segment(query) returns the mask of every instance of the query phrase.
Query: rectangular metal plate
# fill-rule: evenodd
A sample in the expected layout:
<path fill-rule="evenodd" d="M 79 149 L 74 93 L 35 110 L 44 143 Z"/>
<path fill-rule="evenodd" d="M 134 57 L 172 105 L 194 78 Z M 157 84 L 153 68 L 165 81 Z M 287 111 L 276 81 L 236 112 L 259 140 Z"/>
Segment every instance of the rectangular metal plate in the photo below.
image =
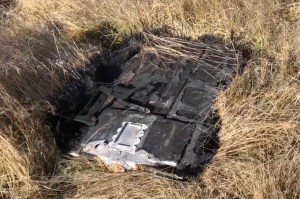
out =
<path fill-rule="evenodd" d="M 124 122 L 123 125 L 122 130 L 121 128 L 118 136 L 115 141 L 118 145 L 129 146 L 127 147 L 132 147 L 140 143 L 140 139 L 144 134 L 145 129 L 147 129 L 147 125 L 135 123 L 128 122 Z"/>

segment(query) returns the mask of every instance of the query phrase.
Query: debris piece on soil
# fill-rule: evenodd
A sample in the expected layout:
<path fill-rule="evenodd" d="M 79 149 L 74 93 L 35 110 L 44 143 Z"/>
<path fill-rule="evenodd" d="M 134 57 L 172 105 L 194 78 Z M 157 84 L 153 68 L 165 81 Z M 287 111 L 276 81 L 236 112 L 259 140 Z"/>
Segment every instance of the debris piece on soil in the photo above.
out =
<path fill-rule="evenodd" d="M 76 123 L 76 131 L 80 138 L 72 148 L 70 154 L 75 156 L 86 155 L 93 155 L 98 157 L 108 164 L 119 164 L 126 170 L 136 170 L 141 164 L 151 168 L 156 168 L 164 175 L 181 179 L 190 175 L 199 173 L 207 162 L 214 156 L 218 148 L 217 134 L 219 129 L 219 120 L 213 108 L 214 101 L 220 92 L 225 89 L 230 81 L 239 70 L 240 53 L 220 43 L 197 41 L 186 42 L 184 47 L 196 51 L 198 58 L 195 60 L 188 57 L 161 55 L 153 52 L 130 47 L 112 53 L 105 62 L 95 67 L 101 82 L 107 83 L 97 86 L 97 91 L 73 119 Z M 63 127 L 60 131 L 64 131 Z"/>

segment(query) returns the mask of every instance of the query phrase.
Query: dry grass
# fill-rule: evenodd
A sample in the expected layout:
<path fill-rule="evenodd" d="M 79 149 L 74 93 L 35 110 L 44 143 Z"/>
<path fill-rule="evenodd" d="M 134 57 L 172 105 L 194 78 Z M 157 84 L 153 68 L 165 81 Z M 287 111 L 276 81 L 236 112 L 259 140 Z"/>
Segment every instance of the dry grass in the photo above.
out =
<path fill-rule="evenodd" d="M 264 0 L 219 0 L 213 1 L 181 0 L 132 0 L 104 0 L 100 1 L 68 0 L 64 1 L 54 0 L 19 0 L 15 7 L 0 9 L 1 16 L 0 39 L 0 157 L 0 197 L 23 198 L 39 197 L 43 198 L 63 196 L 74 198 L 243 198 L 298 198 L 300 194 L 300 87 L 300 24 L 299 19 L 300 5 L 298 1 Z M 213 162 L 202 176 L 187 183 L 176 182 L 146 173 L 113 174 L 100 172 L 102 168 L 94 165 L 82 166 L 82 162 L 70 161 L 59 168 L 60 176 L 49 179 L 54 173 L 57 163 L 54 140 L 49 129 L 44 123 L 44 111 L 54 111 L 50 100 L 69 77 L 79 77 L 74 68 L 83 67 L 91 53 L 101 50 L 96 41 L 100 39 L 107 42 L 101 43 L 106 47 L 118 42 L 126 35 L 143 30 L 164 28 L 175 34 L 195 38 L 204 34 L 216 34 L 230 44 L 232 38 L 253 48 L 253 59 L 244 74 L 235 79 L 228 90 L 221 95 L 216 104 L 222 119 L 223 125 L 220 135 L 221 147 Z M 63 195 L 68 188 L 73 191 Z M 81 45 L 72 40 L 83 41 Z M 68 182 L 72 183 L 75 187 L 67 186 Z"/>

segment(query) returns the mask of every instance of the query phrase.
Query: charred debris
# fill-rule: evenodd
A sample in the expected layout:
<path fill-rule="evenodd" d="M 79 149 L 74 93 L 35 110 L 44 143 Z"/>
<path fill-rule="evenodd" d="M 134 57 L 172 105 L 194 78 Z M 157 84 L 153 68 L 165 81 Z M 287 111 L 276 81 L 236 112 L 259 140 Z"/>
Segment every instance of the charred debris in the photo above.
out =
<path fill-rule="evenodd" d="M 107 164 L 117 164 L 125 170 L 134 170 L 141 166 L 164 175 L 178 179 L 184 179 L 190 176 L 198 174 L 217 152 L 219 146 L 218 133 L 221 123 L 214 106 L 214 102 L 221 91 L 227 88 L 233 77 L 241 71 L 245 62 L 242 51 L 234 45 L 225 45 L 221 40 L 211 36 L 205 36 L 197 40 L 163 37 L 142 33 L 127 39 L 119 48 L 93 57 L 85 71 L 81 71 L 83 77 L 82 81 L 70 81 L 65 90 L 59 97 L 59 116 L 55 118 L 54 123 L 58 145 L 64 152 L 73 156 L 79 156 L 98 157 Z"/>

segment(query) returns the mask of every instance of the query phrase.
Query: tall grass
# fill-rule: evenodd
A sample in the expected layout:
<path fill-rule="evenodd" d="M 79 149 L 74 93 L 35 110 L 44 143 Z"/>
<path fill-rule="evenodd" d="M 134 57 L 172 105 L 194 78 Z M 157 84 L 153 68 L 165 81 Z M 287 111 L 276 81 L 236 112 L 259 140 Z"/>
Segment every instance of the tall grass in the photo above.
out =
<path fill-rule="evenodd" d="M 0 127 L 0 196 L 13 198 L 56 197 L 67 189 L 63 183 L 70 182 L 77 188 L 68 197 L 87 198 L 257 198 L 297 198 L 300 194 L 300 110 L 300 41 L 299 2 L 292 0 L 287 1 L 275 0 L 219 0 L 213 1 L 181 0 L 132 0 L 104 0 L 100 1 L 68 0 L 19 0 L 14 7 L 1 9 L 0 53 Z M 176 182 L 146 173 L 130 173 L 114 174 L 102 172 L 94 167 L 83 167 L 71 160 L 59 169 L 55 169 L 58 163 L 54 140 L 51 133 L 44 120 L 44 112 L 51 111 L 55 112 L 51 99 L 59 91 L 70 76 L 77 77 L 74 68 L 84 67 L 91 53 L 100 50 L 99 46 L 108 47 L 121 41 L 127 35 L 141 30 L 165 29 L 179 36 L 196 38 L 204 34 L 212 34 L 220 36 L 229 44 L 234 40 L 253 49 L 252 59 L 249 63 L 244 74 L 235 78 L 230 87 L 218 99 L 216 105 L 222 120 L 222 128 L 220 134 L 221 146 L 218 153 L 203 175 L 188 182 Z M 102 43 L 97 40 L 104 40 L 109 42 Z M 50 178 L 58 170 L 56 177 Z"/>

